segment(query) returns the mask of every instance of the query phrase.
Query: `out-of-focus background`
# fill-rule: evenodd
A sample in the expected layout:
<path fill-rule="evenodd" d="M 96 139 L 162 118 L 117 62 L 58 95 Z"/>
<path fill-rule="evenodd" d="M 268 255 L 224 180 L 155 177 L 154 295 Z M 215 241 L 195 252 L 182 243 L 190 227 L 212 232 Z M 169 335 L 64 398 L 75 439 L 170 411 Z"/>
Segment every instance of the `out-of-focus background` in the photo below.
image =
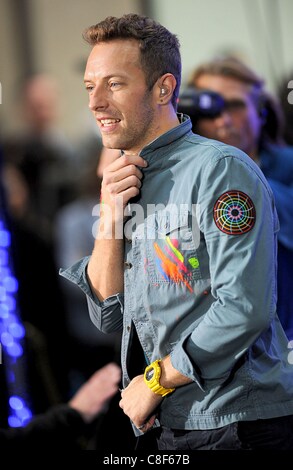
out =
<path fill-rule="evenodd" d="M 264 78 L 270 91 L 279 94 L 282 89 L 285 100 L 293 86 L 293 0 L 22 0 L 0 0 L 0 103 L 1 185 L 5 191 L 5 201 L 0 200 L 0 346 L 6 342 L 0 366 L 0 426 L 20 426 L 26 423 L 32 414 L 42 412 L 52 405 L 68 400 L 81 384 L 98 368 L 112 360 L 119 362 L 120 336 L 100 334 L 89 320 L 85 297 L 79 290 L 58 275 L 59 267 L 66 267 L 91 252 L 94 240 L 93 231 L 99 215 L 97 207 L 103 166 L 118 154 L 104 151 L 98 130 L 88 108 L 88 96 L 83 85 L 83 73 L 90 47 L 82 39 L 82 30 L 110 15 L 117 16 L 131 12 L 151 16 L 176 34 L 180 40 L 183 65 L 183 89 L 193 68 L 216 55 L 231 54 L 239 56 Z M 123 435 L 125 450 L 131 443 L 132 430 L 115 401 L 88 439 L 90 448 L 96 448 L 97 441 L 104 446 Z M 11 234 L 11 245 L 3 224 L 4 215 Z M 17 341 L 24 340 L 23 348 L 14 348 Z M 117 428 L 120 434 L 114 437 L 113 421 Z M 25 326 L 25 338 L 21 330 L 21 325 Z M 11 251 L 7 258 L 4 248 Z M 15 395 L 20 401 L 10 400 Z"/>
<path fill-rule="evenodd" d="M 87 130 L 90 119 L 87 112 L 87 98 L 82 81 L 83 69 L 89 46 L 85 44 L 81 37 L 83 29 L 109 15 L 118 16 L 127 12 L 144 13 L 153 17 L 161 22 L 179 37 L 182 47 L 183 71 L 183 81 L 187 79 L 192 68 L 200 62 L 218 53 L 231 52 L 239 54 L 267 80 L 269 88 L 273 90 L 285 76 L 292 71 L 293 65 L 292 49 L 293 39 L 292 21 L 293 17 L 293 2 L 289 0 L 216 0 L 143 0 L 66 0 L 0 0 L 0 57 L 2 93 L 2 113 L 1 132 L 5 134 L 21 127 L 22 119 L 18 108 L 23 79 L 30 74 L 40 72 L 52 74 L 57 81 L 60 90 L 59 101 L 60 114 L 58 118 L 63 130 L 74 140 Z"/>

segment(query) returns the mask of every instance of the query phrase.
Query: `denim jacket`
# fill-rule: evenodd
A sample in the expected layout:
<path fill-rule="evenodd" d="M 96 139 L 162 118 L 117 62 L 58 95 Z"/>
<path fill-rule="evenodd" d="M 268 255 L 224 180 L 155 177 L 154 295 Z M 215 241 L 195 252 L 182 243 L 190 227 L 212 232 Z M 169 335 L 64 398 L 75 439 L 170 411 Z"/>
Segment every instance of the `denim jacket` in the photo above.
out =
<path fill-rule="evenodd" d="M 189 118 L 184 116 L 183 122 L 146 146 L 140 155 L 148 161 L 148 167 L 142 170 L 144 175 L 140 198 L 134 210 L 139 214 L 134 223 L 130 220 L 125 227 L 125 262 L 124 293 L 118 293 L 100 302 L 91 291 L 86 275 L 87 257 L 68 269 L 59 271 L 63 276 L 77 284 L 87 295 L 90 317 L 94 324 L 105 333 L 123 329 L 121 353 L 124 387 L 129 383 L 128 364 L 132 354 L 131 343 L 134 327 L 148 363 L 170 354 L 172 364 L 180 373 L 192 379 L 192 383 L 178 388 L 163 400 L 159 414 L 160 423 L 166 427 L 178 429 L 208 429 L 220 427 L 236 421 L 275 417 L 293 414 L 293 367 L 288 360 L 288 341 L 280 324 L 276 311 L 276 238 L 279 226 L 272 193 L 261 171 L 248 156 L 236 148 L 193 134 Z"/>
<path fill-rule="evenodd" d="M 280 222 L 280 230 L 278 234 L 279 241 L 288 249 L 293 251 L 293 203 L 293 147 L 268 144 L 264 144 L 260 153 L 260 167 L 266 178 L 273 192 L 276 204 L 278 215 Z"/>
<path fill-rule="evenodd" d="M 259 159 L 259 165 L 267 180 L 273 192 L 280 225 L 280 229 L 278 233 L 278 273 L 277 277 L 278 283 L 278 301 L 277 306 L 279 318 L 284 329 L 290 340 L 293 340 L 293 297 L 291 293 L 293 288 L 293 188 L 293 147 L 288 146 L 274 145 L 264 142 L 260 150 Z"/>

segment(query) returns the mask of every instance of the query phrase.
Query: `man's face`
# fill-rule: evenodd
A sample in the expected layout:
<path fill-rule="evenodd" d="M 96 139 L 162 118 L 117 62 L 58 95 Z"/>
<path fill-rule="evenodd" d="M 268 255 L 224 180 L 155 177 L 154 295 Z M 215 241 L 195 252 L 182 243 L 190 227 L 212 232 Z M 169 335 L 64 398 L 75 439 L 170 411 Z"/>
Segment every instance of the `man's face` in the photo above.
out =
<path fill-rule="evenodd" d="M 203 89 L 208 89 L 217 92 L 225 99 L 227 106 L 219 116 L 213 119 L 201 119 L 196 122 L 196 132 L 203 136 L 221 141 L 239 148 L 255 159 L 257 155 L 259 137 L 261 132 L 262 122 L 252 97 L 250 87 L 237 79 L 216 75 L 203 74 L 199 77 L 194 85 L 198 88 Z"/>
<path fill-rule="evenodd" d="M 140 149 L 156 137 L 155 110 L 155 103 L 153 92 L 147 90 L 145 76 L 140 64 L 140 54 L 138 42 L 133 40 L 112 40 L 114 41 L 100 43 L 94 46 L 89 56 L 85 72 L 85 85 L 89 94 L 89 106 L 101 131 L 103 143 L 106 147 L 126 150 L 132 153 L 138 153 Z"/>

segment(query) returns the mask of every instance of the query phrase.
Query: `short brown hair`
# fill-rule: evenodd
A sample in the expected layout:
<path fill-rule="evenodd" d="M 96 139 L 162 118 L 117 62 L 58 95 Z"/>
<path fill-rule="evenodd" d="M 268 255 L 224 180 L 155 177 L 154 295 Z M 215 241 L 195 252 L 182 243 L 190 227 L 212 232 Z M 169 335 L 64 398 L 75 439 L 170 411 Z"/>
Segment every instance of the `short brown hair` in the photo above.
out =
<path fill-rule="evenodd" d="M 244 83 L 252 86 L 256 90 L 261 91 L 264 86 L 264 80 L 261 78 L 251 69 L 243 62 L 239 59 L 233 56 L 225 56 L 221 57 L 217 57 L 210 61 L 204 63 L 195 68 L 190 77 L 189 82 L 190 86 L 195 86 L 197 80 L 201 75 L 206 74 L 213 75 L 217 75 L 234 78 Z"/>
<path fill-rule="evenodd" d="M 175 109 L 177 109 L 177 101 L 181 80 L 181 65 L 180 44 L 177 36 L 173 34 L 159 23 L 150 18 L 136 14 L 126 14 L 119 18 L 111 16 L 96 24 L 91 26 L 84 31 L 83 37 L 87 42 L 93 46 L 100 42 L 105 42 L 117 39 L 133 39 L 139 42 L 141 57 L 141 65 L 145 74 L 147 86 L 151 90 L 157 80 L 166 73 L 170 73 L 174 75 L 177 83 L 173 94 L 172 103 Z"/>

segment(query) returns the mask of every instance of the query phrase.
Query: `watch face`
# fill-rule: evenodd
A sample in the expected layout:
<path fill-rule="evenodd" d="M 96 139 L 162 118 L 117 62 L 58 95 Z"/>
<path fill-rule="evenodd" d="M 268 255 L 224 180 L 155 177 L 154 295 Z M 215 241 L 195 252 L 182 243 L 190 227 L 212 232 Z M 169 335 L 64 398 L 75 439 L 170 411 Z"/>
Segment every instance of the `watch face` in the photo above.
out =
<path fill-rule="evenodd" d="M 146 380 L 149 381 L 153 378 L 154 374 L 154 368 L 150 368 L 146 373 Z"/>

